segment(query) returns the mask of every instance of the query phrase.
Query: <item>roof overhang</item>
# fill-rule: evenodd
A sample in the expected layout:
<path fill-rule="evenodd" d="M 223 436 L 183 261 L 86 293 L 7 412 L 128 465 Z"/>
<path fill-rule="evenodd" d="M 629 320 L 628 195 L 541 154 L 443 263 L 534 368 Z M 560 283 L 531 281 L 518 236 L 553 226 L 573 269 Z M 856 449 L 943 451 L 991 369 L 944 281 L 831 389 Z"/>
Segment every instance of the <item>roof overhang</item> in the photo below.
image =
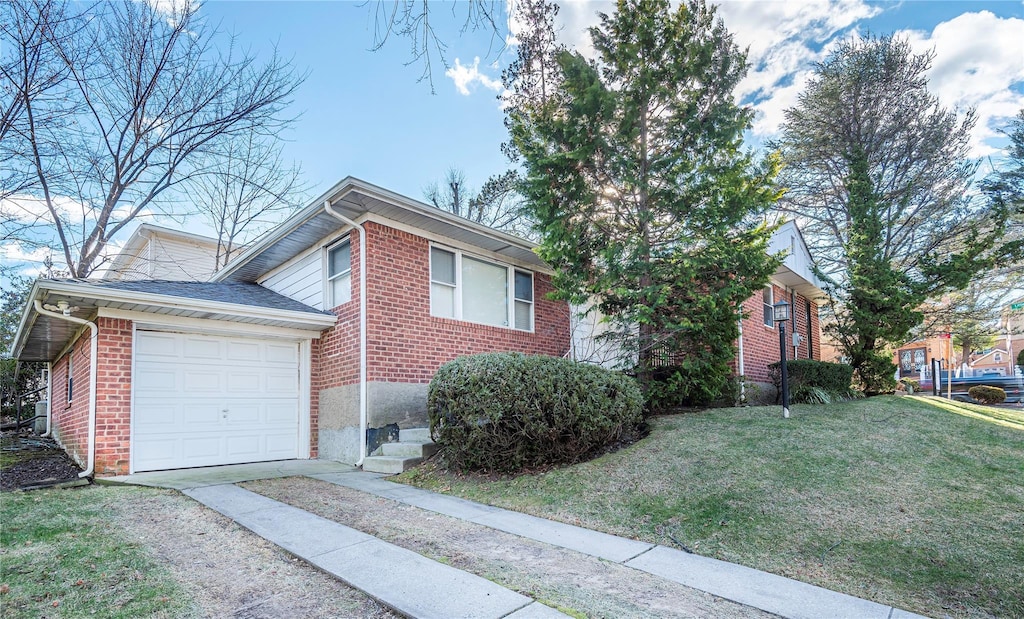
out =
<path fill-rule="evenodd" d="M 792 290 L 817 304 L 827 299 L 823 283 L 814 271 L 814 263 L 801 232 L 794 221 L 790 220 L 782 224 L 774 233 L 769 244 L 769 253 L 773 255 L 784 253 L 783 261 L 772 277 L 773 282 Z"/>
<path fill-rule="evenodd" d="M 248 305 L 106 288 L 85 282 L 38 280 L 32 288 L 15 337 L 11 353 L 14 358 L 24 361 L 53 361 L 80 329 L 80 325 L 39 313 L 34 306 L 34 301 L 54 305 L 60 301 L 67 301 L 70 307 L 77 308 L 70 315 L 91 321 L 102 308 L 162 316 L 210 320 L 251 325 L 256 333 L 262 327 L 277 327 L 317 333 L 333 326 L 337 320 L 336 316 L 319 313 L 277 309 Z"/>
<path fill-rule="evenodd" d="M 255 282 L 262 275 L 276 268 L 331 234 L 346 226 L 324 210 L 323 203 L 329 201 L 334 209 L 355 222 L 373 214 L 431 234 L 455 240 L 509 259 L 511 262 L 547 272 L 551 268 L 534 253 L 535 245 L 527 241 L 354 178 L 349 176 L 323 194 L 306 207 L 272 230 L 215 275 L 212 281 L 235 282 Z"/>

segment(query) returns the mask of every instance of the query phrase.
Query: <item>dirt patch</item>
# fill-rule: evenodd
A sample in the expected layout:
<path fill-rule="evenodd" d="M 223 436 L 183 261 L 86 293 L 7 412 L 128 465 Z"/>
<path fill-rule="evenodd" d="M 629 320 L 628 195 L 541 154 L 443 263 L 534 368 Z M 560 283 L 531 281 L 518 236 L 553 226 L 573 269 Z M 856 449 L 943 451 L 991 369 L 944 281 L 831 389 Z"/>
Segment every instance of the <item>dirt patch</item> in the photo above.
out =
<path fill-rule="evenodd" d="M 81 470 L 52 438 L 44 438 L 24 431 L 20 432 L 4 432 L 0 438 L 0 492 L 53 483 L 76 480 Z"/>
<path fill-rule="evenodd" d="M 588 617 L 766 617 L 774 616 L 615 563 L 534 541 L 325 482 L 304 478 L 289 478 L 245 483 L 245 488 L 309 511 L 450 565 L 479 575 L 545 603 Z"/>
<path fill-rule="evenodd" d="M 192 598 L 204 617 L 231 617 L 239 619 L 334 618 L 397 619 L 397 615 L 367 596 L 299 560 L 221 515 L 174 491 L 139 492 L 134 496 L 110 502 L 115 520 L 127 531 L 129 536 L 149 549 L 154 558 L 166 565 Z"/>

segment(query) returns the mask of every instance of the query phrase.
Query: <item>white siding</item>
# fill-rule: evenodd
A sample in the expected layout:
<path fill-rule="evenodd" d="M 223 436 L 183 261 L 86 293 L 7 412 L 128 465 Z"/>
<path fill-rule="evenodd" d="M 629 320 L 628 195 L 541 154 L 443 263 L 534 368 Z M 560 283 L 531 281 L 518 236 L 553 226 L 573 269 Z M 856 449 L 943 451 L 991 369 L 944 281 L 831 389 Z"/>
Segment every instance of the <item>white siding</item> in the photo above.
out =
<path fill-rule="evenodd" d="M 321 252 L 319 248 L 306 254 L 298 256 L 274 271 L 267 277 L 258 282 L 263 286 L 278 293 L 318 309 L 323 309 L 323 281 Z"/>
<path fill-rule="evenodd" d="M 150 260 L 150 278 L 161 280 L 192 281 L 206 281 L 214 274 L 216 247 L 153 235 L 149 242 Z"/>

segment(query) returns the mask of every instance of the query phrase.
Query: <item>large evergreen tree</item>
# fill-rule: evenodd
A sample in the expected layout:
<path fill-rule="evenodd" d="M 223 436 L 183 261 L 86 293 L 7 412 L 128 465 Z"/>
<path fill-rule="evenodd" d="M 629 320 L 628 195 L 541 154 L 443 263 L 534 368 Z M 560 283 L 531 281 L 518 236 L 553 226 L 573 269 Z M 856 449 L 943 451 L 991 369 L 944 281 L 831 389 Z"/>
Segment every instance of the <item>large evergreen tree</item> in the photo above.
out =
<path fill-rule="evenodd" d="M 975 117 L 972 110 L 959 120 L 955 113 L 942 108 L 926 86 L 932 54 L 914 54 L 907 42 L 889 36 L 845 40 L 817 69 L 795 108 L 787 110 L 781 139 L 775 144 L 784 160 L 779 182 L 788 190 L 779 205 L 803 222 L 803 232 L 813 255 L 829 286 L 834 320 L 830 328 L 849 358 L 866 392 L 881 392 L 894 385 L 890 347 L 901 344 L 922 318 L 919 308 L 924 301 L 965 286 L 973 275 L 990 264 L 993 253 L 985 253 L 1003 234 L 1004 209 L 991 207 L 991 201 L 970 198 L 976 165 L 968 159 L 968 144 Z"/>
<path fill-rule="evenodd" d="M 556 284 L 563 298 L 582 303 L 594 299 L 630 358 L 639 361 L 640 374 L 650 388 L 653 368 L 668 362 L 675 370 L 661 385 L 669 385 L 668 404 L 706 403 L 719 395 L 728 379 L 742 302 L 763 286 L 778 263 L 765 252 L 771 231 L 760 218 L 778 197 L 773 187 L 774 161 L 758 165 L 750 154 L 741 150 L 744 130 L 749 126 L 752 112 L 736 104 L 732 92 L 746 70 L 745 57 L 710 7 L 701 1 L 686 3 L 673 10 L 667 0 L 621 0 L 614 15 L 600 14 L 601 24 L 590 31 L 597 60 L 548 46 L 531 61 L 518 63 L 528 75 L 505 75 L 512 94 L 507 114 L 513 149 L 525 168 L 523 191 L 542 238 L 540 254 L 557 269 Z M 537 71 L 554 61 L 558 69 L 537 80 Z"/>

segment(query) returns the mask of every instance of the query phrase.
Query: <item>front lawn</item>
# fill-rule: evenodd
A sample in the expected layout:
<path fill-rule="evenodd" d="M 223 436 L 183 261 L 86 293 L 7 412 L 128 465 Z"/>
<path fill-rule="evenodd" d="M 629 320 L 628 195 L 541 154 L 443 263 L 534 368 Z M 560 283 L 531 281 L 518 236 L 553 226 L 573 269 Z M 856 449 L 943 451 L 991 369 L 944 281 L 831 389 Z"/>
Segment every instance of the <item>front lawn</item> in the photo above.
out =
<path fill-rule="evenodd" d="M 917 398 L 880 397 L 826 406 L 794 406 L 792 419 L 782 420 L 779 407 L 731 408 L 653 419 L 651 436 L 628 448 L 590 462 L 535 475 L 515 477 L 463 476 L 442 471 L 436 464 L 409 471 L 397 480 L 487 503 L 731 561 L 932 616 L 1024 616 L 1024 411 L 965 406 L 956 412 Z"/>
<path fill-rule="evenodd" d="M 165 568 L 151 559 L 147 551 L 112 520 L 112 505 L 130 493 L 141 494 L 159 492 L 147 489 L 89 488 L 7 493 L 0 495 L 0 605 L 2 617 L 76 617 L 89 615 L 116 618 L 179 616 L 192 608 L 190 603 Z"/>

